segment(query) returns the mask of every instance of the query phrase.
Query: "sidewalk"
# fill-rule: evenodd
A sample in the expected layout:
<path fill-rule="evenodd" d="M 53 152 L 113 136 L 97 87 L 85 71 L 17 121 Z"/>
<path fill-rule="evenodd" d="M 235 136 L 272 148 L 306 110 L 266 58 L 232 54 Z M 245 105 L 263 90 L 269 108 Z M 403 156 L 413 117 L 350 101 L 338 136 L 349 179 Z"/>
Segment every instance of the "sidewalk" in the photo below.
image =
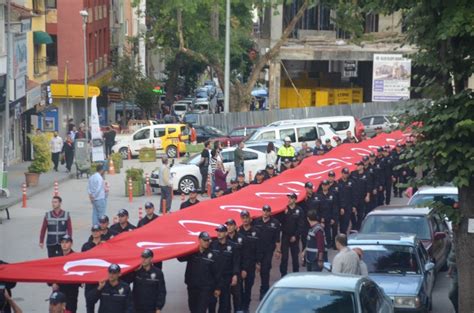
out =
<path fill-rule="evenodd" d="M 8 176 L 8 188 L 10 192 L 10 196 L 7 198 L 0 198 L 0 206 L 7 205 L 10 207 L 22 201 L 22 186 L 25 181 L 25 177 L 24 173 L 27 172 L 27 169 L 31 162 L 23 162 L 23 163 L 12 165 L 7 168 Z M 74 174 L 66 172 L 64 166 L 60 166 L 58 173 L 52 170 L 50 172 L 40 174 L 39 183 L 36 187 L 27 187 L 27 197 L 30 198 L 34 195 L 46 190 L 51 189 L 51 195 L 53 195 L 53 187 L 55 180 L 59 183 L 74 177 Z"/>

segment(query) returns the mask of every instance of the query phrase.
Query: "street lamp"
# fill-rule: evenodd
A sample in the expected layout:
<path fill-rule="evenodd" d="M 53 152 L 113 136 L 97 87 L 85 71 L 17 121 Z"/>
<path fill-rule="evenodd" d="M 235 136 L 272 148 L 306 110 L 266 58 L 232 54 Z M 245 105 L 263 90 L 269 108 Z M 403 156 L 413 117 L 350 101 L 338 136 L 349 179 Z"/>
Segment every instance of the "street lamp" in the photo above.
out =
<path fill-rule="evenodd" d="M 87 35 L 87 28 L 88 14 L 87 10 L 82 10 L 79 12 L 83 20 L 83 25 L 84 58 L 84 95 L 85 117 L 85 128 L 86 126 L 85 132 L 86 140 L 90 139 L 88 134 L 89 132 L 88 111 L 88 75 L 87 52 L 87 45 L 86 41 Z"/>

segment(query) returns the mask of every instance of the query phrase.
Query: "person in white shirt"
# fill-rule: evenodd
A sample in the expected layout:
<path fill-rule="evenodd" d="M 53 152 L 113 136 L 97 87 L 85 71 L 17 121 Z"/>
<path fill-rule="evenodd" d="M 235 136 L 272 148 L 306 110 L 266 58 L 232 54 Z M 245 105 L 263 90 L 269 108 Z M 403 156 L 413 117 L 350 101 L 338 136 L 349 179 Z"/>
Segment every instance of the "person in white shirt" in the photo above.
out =
<path fill-rule="evenodd" d="M 54 169 L 57 173 L 58 169 L 60 155 L 62 151 L 63 145 L 63 141 L 61 137 L 60 136 L 59 137 L 57 132 L 54 132 L 54 135 L 50 142 L 50 146 L 52 155 L 52 160 L 54 165 Z"/>
<path fill-rule="evenodd" d="M 266 165 L 273 165 L 276 163 L 277 157 L 275 150 L 275 148 L 273 142 L 269 142 L 267 146 L 266 157 Z"/>
<path fill-rule="evenodd" d="M 338 234 L 335 239 L 336 247 L 339 252 L 334 258 L 332 266 L 332 273 L 347 274 L 357 275 L 361 275 L 360 261 L 358 255 L 354 251 L 347 247 L 347 236 L 344 234 Z"/>
<path fill-rule="evenodd" d="M 103 176 L 105 171 L 102 164 L 98 164 L 96 168 L 96 173 L 89 177 L 88 184 L 88 192 L 91 203 L 93 207 L 92 218 L 92 225 L 99 225 L 99 219 L 102 215 L 106 215 L 107 203 L 107 198 L 108 192 L 106 189 L 105 182 Z"/>
<path fill-rule="evenodd" d="M 170 212 L 173 193 L 173 187 L 172 178 L 170 172 L 170 168 L 168 164 L 168 160 L 167 156 L 163 156 L 162 161 L 162 165 L 159 170 L 159 184 L 161 191 L 161 213 L 164 214 Z M 166 200 L 166 207 L 163 207 L 163 200 Z"/>

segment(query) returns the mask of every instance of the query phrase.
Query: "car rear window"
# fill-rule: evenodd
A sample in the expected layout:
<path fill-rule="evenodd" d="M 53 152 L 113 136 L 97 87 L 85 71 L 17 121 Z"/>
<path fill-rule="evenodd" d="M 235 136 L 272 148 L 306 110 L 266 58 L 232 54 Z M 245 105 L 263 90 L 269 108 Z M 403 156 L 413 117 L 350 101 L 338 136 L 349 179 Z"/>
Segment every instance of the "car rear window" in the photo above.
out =
<path fill-rule="evenodd" d="M 369 215 L 364 222 L 359 233 L 365 234 L 382 233 L 399 233 L 416 234 L 419 239 L 424 240 L 431 240 L 431 233 L 427 218 L 426 216 L 414 216 L 392 215 Z"/>
<path fill-rule="evenodd" d="M 338 122 L 331 122 L 329 123 L 334 130 L 339 131 L 344 131 L 349 130 L 350 122 L 348 121 L 340 121 Z"/>
<path fill-rule="evenodd" d="M 440 202 L 446 205 L 452 205 L 457 202 L 459 201 L 458 195 L 456 194 L 444 194 L 446 195 L 438 194 L 415 194 L 409 201 L 408 205 L 419 206 L 427 206 L 431 204 L 433 202 Z"/>

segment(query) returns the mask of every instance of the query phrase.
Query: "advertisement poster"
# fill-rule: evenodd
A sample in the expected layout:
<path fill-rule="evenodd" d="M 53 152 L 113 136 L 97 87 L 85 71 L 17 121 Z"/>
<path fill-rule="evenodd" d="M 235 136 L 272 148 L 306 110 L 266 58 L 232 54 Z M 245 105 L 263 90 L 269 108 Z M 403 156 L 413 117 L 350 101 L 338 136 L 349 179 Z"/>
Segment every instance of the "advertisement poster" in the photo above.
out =
<path fill-rule="evenodd" d="M 101 161 L 105 160 L 104 149 L 104 144 L 101 129 L 100 131 L 99 117 L 97 107 L 97 97 L 93 96 L 91 103 L 91 110 L 90 123 L 91 131 L 92 153 L 92 162 Z"/>
<path fill-rule="evenodd" d="M 391 101 L 406 100 L 410 98 L 411 63 L 410 59 L 405 58 L 400 54 L 374 54 L 373 69 L 372 96 L 372 101 L 387 102 Z"/>
<path fill-rule="evenodd" d="M 26 33 L 21 33 L 17 34 L 14 34 L 13 43 L 13 78 L 18 79 L 16 78 L 24 77 L 27 73 L 27 37 Z"/>

